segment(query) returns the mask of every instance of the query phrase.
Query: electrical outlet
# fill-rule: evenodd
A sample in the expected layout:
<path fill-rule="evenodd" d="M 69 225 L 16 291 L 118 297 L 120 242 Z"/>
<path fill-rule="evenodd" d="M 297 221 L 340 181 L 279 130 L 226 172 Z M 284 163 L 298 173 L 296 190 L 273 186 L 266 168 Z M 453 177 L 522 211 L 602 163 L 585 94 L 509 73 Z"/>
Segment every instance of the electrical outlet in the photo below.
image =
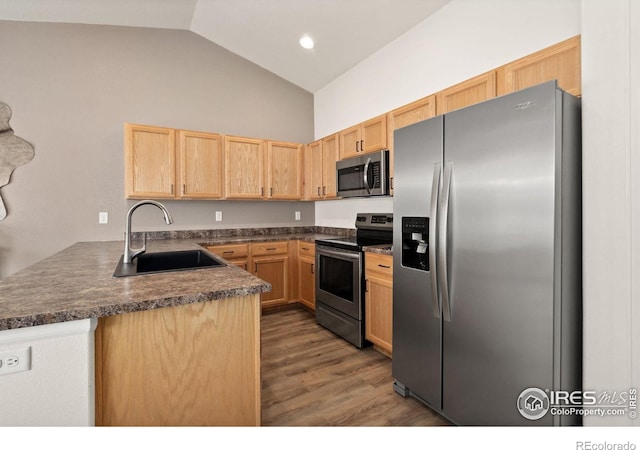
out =
<path fill-rule="evenodd" d="M 216 211 L 215 214 L 215 221 L 222 221 L 222 211 Z"/>
<path fill-rule="evenodd" d="M 99 212 L 99 224 L 108 224 L 108 212 Z"/>
<path fill-rule="evenodd" d="M 31 370 L 31 347 L 11 350 L 5 350 L 0 352 L 0 376 Z"/>
<path fill-rule="evenodd" d="M 295 219 L 296 221 L 300 221 L 301 219 L 301 215 L 300 211 L 295 211 Z"/>

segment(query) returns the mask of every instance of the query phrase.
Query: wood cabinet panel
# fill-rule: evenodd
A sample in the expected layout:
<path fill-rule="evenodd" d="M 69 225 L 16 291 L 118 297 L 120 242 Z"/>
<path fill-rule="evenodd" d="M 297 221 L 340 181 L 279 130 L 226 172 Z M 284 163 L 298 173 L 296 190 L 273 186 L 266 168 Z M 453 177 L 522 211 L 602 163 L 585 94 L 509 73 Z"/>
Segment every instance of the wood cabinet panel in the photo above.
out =
<path fill-rule="evenodd" d="M 125 128 L 125 195 L 129 198 L 174 198 L 176 182 L 175 131 L 174 129 L 126 123 Z"/>
<path fill-rule="evenodd" d="M 323 160 L 322 165 L 323 182 L 322 193 L 322 198 L 328 199 L 337 198 L 336 162 L 339 160 L 339 136 L 337 133 L 322 139 L 322 156 Z"/>
<path fill-rule="evenodd" d="M 508 64 L 500 69 L 504 72 L 502 77 L 503 83 L 499 85 L 499 94 L 514 92 L 550 80 L 558 79 L 558 87 L 576 96 L 581 96 L 581 40 L 579 35 L 539 51 Z"/>
<path fill-rule="evenodd" d="M 229 136 L 225 136 L 225 197 L 233 199 L 260 199 L 264 197 L 265 159 L 265 150 L 264 141 L 257 139 Z"/>
<path fill-rule="evenodd" d="M 342 160 L 351 157 L 364 153 L 388 148 L 387 147 L 387 129 L 386 114 L 384 114 L 348 128 L 339 132 L 340 159 Z"/>
<path fill-rule="evenodd" d="M 305 200 L 317 200 L 322 198 L 323 176 L 323 157 L 322 140 L 318 140 L 305 146 L 304 159 L 304 176 L 303 191 Z"/>
<path fill-rule="evenodd" d="M 490 99 L 496 97 L 496 71 L 491 71 L 450 87 L 436 94 L 437 97 L 436 106 L 438 114 L 442 114 Z"/>
<path fill-rule="evenodd" d="M 360 150 L 361 134 L 361 123 L 344 130 L 340 132 L 339 136 L 340 142 L 340 160 L 359 155 Z"/>
<path fill-rule="evenodd" d="M 269 242 L 251 243 L 251 256 L 261 256 L 277 254 L 288 254 L 288 245 L 289 245 L 287 241 L 278 241 L 274 242 Z"/>
<path fill-rule="evenodd" d="M 298 200 L 302 198 L 302 158 L 303 156 L 301 144 L 268 141 L 268 148 L 267 152 L 268 162 L 267 172 L 268 176 L 268 198 L 275 199 Z"/>
<path fill-rule="evenodd" d="M 96 424 L 118 426 L 243 426 L 260 425 L 261 412 L 260 391 L 260 308 L 258 295 L 246 296 L 118 315 L 100 319 L 96 334 Z"/>
<path fill-rule="evenodd" d="M 180 187 L 178 195 L 183 198 L 221 198 L 223 194 L 223 144 L 221 136 L 217 134 L 195 132 L 180 130 L 178 134 L 178 150 L 180 166 Z"/>
<path fill-rule="evenodd" d="M 289 259 L 288 255 L 276 255 L 272 256 L 261 256 L 252 258 L 253 272 L 255 275 L 271 284 L 272 288 L 271 292 L 261 294 L 261 301 L 262 307 L 274 306 L 288 303 L 289 297 L 288 290 L 288 285 Z"/>
<path fill-rule="evenodd" d="M 365 253 L 365 337 L 379 350 L 390 357 L 392 351 L 393 313 L 393 280 L 392 276 L 393 266 L 392 256 L 369 253 Z"/>
<path fill-rule="evenodd" d="M 315 311 L 315 244 L 302 241 L 297 241 L 298 255 L 298 296 L 300 303 L 309 308 Z"/>

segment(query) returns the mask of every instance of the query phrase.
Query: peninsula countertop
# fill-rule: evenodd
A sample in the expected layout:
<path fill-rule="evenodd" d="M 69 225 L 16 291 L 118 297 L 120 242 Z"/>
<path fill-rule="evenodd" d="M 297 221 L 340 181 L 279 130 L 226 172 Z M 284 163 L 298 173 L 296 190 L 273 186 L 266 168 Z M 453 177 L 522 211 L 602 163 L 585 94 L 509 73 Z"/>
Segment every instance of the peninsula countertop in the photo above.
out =
<path fill-rule="evenodd" d="M 270 284 L 231 264 L 224 267 L 204 268 L 193 270 L 158 273 L 120 278 L 112 276 L 124 246 L 122 241 L 84 242 L 77 243 L 13 275 L 0 282 L 0 330 L 27 327 L 67 321 L 108 316 L 145 310 L 269 292 L 271 288 Z M 147 242 L 147 252 L 171 251 L 201 248 L 195 239 L 171 239 L 167 240 L 152 240 Z"/>

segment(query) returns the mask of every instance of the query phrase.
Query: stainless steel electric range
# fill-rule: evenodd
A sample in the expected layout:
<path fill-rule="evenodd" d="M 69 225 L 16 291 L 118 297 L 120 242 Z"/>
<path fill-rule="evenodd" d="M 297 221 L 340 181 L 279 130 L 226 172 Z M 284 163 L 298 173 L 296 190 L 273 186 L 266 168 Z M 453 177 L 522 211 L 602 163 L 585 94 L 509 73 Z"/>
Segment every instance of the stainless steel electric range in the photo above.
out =
<path fill-rule="evenodd" d="M 316 322 L 360 348 L 368 344 L 364 337 L 365 329 L 364 296 L 365 289 L 364 268 L 364 247 L 373 245 L 392 244 L 393 238 L 393 214 L 389 213 L 374 214 L 370 213 L 358 213 L 355 222 L 356 236 L 341 238 L 316 240 Z"/>

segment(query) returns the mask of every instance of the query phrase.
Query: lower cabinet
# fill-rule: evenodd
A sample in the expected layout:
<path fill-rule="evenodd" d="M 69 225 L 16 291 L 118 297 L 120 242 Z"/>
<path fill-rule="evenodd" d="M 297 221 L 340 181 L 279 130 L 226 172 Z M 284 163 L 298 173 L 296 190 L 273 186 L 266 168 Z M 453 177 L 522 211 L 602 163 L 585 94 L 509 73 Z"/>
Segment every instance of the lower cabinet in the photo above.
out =
<path fill-rule="evenodd" d="M 365 253 L 365 277 L 366 281 L 365 302 L 365 338 L 374 344 L 377 349 L 388 356 L 391 356 L 392 348 L 393 304 L 393 293 L 392 256 L 369 253 Z"/>
<path fill-rule="evenodd" d="M 298 297 L 301 304 L 315 311 L 315 244 L 298 240 Z"/>
<path fill-rule="evenodd" d="M 261 416 L 260 371 L 260 310 L 258 294 L 245 296 L 116 315 L 99 319 L 95 337 L 95 386 L 96 426 L 260 426 Z"/>

